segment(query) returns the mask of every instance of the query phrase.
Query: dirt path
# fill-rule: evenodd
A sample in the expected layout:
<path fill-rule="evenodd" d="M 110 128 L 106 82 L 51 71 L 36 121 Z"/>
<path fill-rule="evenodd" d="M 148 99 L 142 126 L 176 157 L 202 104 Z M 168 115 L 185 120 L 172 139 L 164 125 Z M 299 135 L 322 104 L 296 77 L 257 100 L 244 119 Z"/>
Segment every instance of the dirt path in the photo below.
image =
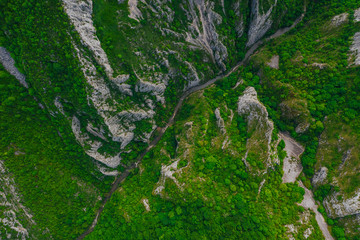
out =
<path fill-rule="evenodd" d="M 279 133 L 280 137 L 284 140 L 285 144 L 285 151 L 287 152 L 287 156 L 284 160 L 283 167 L 284 173 L 283 178 L 283 183 L 294 183 L 299 175 L 302 171 L 302 166 L 300 160 L 300 156 L 303 152 L 304 148 L 286 133 Z M 305 192 L 304 199 L 299 205 L 307 209 L 311 210 L 315 213 L 315 217 L 321 231 L 326 240 L 334 240 L 329 231 L 328 226 L 324 218 L 320 213 L 312 192 L 303 185 L 302 181 L 299 181 L 299 186 L 304 188 Z"/>
<path fill-rule="evenodd" d="M 281 29 L 276 32 L 272 35 L 265 39 L 257 42 L 247 51 L 243 60 L 239 62 L 232 68 L 228 71 L 200 85 L 191 88 L 184 92 L 175 108 L 173 113 L 169 119 L 167 124 L 158 132 L 158 136 L 152 141 L 142 154 L 138 156 L 136 162 L 129 166 L 125 171 L 120 174 L 112 185 L 111 190 L 106 194 L 100 207 L 97 212 L 96 216 L 91 225 L 85 232 L 78 237 L 79 240 L 83 239 L 89 234 L 93 231 L 104 208 L 106 204 L 110 199 L 112 195 L 121 183 L 125 180 L 132 170 L 136 168 L 141 162 L 143 158 L 151 149 L 157 145 L 163 135 L 166 131 L 168 127 L 172 125 L 176 116 L 182 105 L 185 99 L 193 93 L 197 92 L 210 86 L 219 80 L 229 76 L 231 74 L 236 71 L 239 67 L 244 65 L 258 48 L 266 42 L 281 36 L 296 27 L 297 24 L 302 21 L 306 11 L 306 5 L 304 5 L 304 13 L 297 19 L 295 21 L 292 26 Z"/>
<path fill-rule="evenodd" d="M 279 134 L 281 138 L 285 142 L 285 146 L 284 150 L 287 152 L 287 156 L 285 158 L 283 162 L 283 168 L 284 174 L 282 178 L 284 184 L 285 183 L 294 183 L 302 171 L 302 167 L 299 156 L 304 152 L 304 148 L 287 134 L 285 133 L 281 133 Z"/>
<path fill-rule="evenodd" d="M 324 218 L 318 210 L 318 206 L 315 201 L 314 198 L 312 191 L 311 191 L 305 187 L 301 181 L 299 181 L 300 188 L 301 187 L 305 189 L 305 193 L 304 198 L 300 205 L 301 206 L 308 209 L 312 210 L 315 214 L 315 217 L 321 231 L 322 231 L 323 235 L 326 240 L 334 240 L 328 229 L 328 226 Z"/>

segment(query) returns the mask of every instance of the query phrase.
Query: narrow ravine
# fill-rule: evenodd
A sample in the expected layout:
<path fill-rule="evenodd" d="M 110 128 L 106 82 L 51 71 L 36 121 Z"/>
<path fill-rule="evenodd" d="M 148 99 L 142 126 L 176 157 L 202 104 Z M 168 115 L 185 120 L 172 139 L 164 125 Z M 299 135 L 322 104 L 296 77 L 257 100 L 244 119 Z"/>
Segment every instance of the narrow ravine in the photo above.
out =
<path fill-rule="evenodd" d="M 284 174 L 283 177 L 283 183 L 294 183 L 302 171 L 302 166 L 300 160 L 300 155 L 304 152 L 304 148 L 287 134 L 285 133 L 280 133 L 280 137 L 284 140 L 285 144 L 285 148 L 284 150 L 288 153 L 284 160 L 283 165 Z M 314 212 L 315 214 L 315 218 L 321 231 L 322 231 L 323 235 L 326 240 L 334 240 L 328 229 L 328 226 L 324 218 L 318 210 L 318 206 L 315 201 L 313 193 L 309 189 L 305 187 L 301 180 L 298 181 L 300 187 L 301 187 L 305 190 L 304 199 L 299 205 Z"/>
<path fill-rule="evenodd" d="M 109 192 L 105 196 L 102 202 L 90 227 L 82 234 L 78 238 L 79 240 L 84 238 L 93 231 L 104 208 L 106 204 L 110 199 L 112 195 L 123 181 L 127 178 L 132 170 L 138 167 L 141 162 L 143 158 L 151 149 L 155 147 L 162 137 L 170 125 L 171 126 L 174 122 L 174 120 L 180 109 L 185 99 L 195 92 L 202 90 L 210 86 L 219 80 L 229 76 L 234 72 L 241 66 L 245 64 L 257 49 L 265 43 L 271 40 L 279 37 L 285 34 L 297 26 L 303 19 L 305 15 L 306 11 L 306 1 L 304 1 L 304 11 L 299 18 L 297 18 L 291 26 L 280 29 L 269 37 L 264 39 L 257 42 L 247 51 L 243 60 L 239 62 L 232 68 L 228 71 L 219 75 L 216 77 L 200 85 L 195 86 L 191 88 L 184 92 L 176 106 L 173 113 L 169 119 L 167 123 L 161 130 L 157 132 L 159 134 L 150 143 L 143 153 L 141 153 L 133 164 L 129 166 L 126 170 L 119 174 L 113 184 Z"/>

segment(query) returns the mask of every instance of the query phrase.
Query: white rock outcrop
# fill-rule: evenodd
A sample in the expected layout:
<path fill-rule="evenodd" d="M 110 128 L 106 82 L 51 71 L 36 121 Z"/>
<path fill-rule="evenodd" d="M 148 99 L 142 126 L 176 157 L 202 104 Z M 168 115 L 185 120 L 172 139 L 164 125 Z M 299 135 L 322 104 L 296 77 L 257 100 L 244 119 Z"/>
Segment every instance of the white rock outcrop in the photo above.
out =
<path fill-rule="evenodd" d="M 337 27 L 348 21 L 349 15 L 348 13 L 343 13 L 341 14 L 340 14 L 332 18 L 331 23 L 331 25 Z"/>
<path fill-rule="evenodd" d="M 22 203 L 21 197 L 18 192 L 14 179 L 10 175 L 3 162 L 0 159 L 0 206 L 3 213 L 0 219 L 0 225 L 1 233 L 7 235 L 8 239 L 23 239 L 21 240 L 29 239 L 31 236 L 26 228 L 23 227 L 23 224 L 29 226 L 36 224 L 32 216 L 29 211 Z M 6 230 L 11 229 L 17 233 L 17 236 L 11 234 L 14 234 Z"/>
<path fill-rule="evenodd" d="M 142 199 L 142 202 L 147 212 L 151 211 L 150 207 L 149 200 L 145 198 L 146 199 Z"/>
<path fill-rule="evenodd" d="M 237 17 L 236 24 L 234 25 L 236 25 L 235 29 L 238 36 L 239 37 L 241 37 L 243 35 L 245 28 L 244 23 L 244 19 L 243 12 L 241 12 L 241 10 L 240 5 L 241 1 L 238 1 L 234 3 L 233 8 L 234 12 Z"/>
<path fill-rule="evenodd" d="M 247 87 L 243 93 L 243 95 L 239 97 L 238 102 L 238 114 L 242 116 L 246 119 L 247 124 L 248 132 L 252 132 L 252 136 L 247 140 L 247 151 L 252 148 L 252 151 L 261 152 L 267 156 L 264 160 L 267 166 L 271 165 L 271 153 L 272 153 L 271 149 L 272 133 L 274 129 L 274 125 L 272 121 L 268 118 L 268 113 L 265 107 L 258 99 L 256 90 L 252 87 Z M 260 147 L 263 143 L 268 148 L 264 149 Z"/>
<path fill-rule="evenodd" d="M 110 79 L 114 78 L 113 77 L 113 70 L 109 62 L 107 55 L 101 46 L 101 44 L 96 34 L 96 30 L 94 26 L 92 18 L 93 8 L 93 4 L 92 0 L 63 0 L 65 10 L 76 30 L 79 34 L 83 42 L 93 53 L 97 62 L 104 67 L 107 74 Z"/>
<path fill-rule="evenodd" d="M 355 10 L 354 15 L 354 21 L 356 22 L 360 22 L 360 8 L 359 8 Z"/>
<path fill-rule="evenodd" d="M 252 87 L 247 87 L 243 93 L 243 95 L 239 97 L 238 102 L 238 113 L 241 115 L 245 115 L 248 122 L 248 125 L 255 125 L 261 128 L 267 128 L 271 129 L 273 128 L 273 124 L 268 118 L 268 113 L 265 106 L 258 100 L 256 90 Z M 271 132 L 267 132 L 267 138 L 272 138 L 268 136 L 268 135 L 272 133 L 272 129 Z"/>
<path fill-rule="evenodd" d="M 279 69 L 279 55 L 274 55 L 267 64 L 268 66 L 275 69 Z"/>
<path fill-rule="evenodd" d="M 325 167 L 321 167 L 314 175 L 312 179 L 312 185 L 315 187 L 317 187 L 325 183 L 327 177 L 328 169 Z"/>
<path fill-rule="evenodd" d="M 72 117 L 73 128 L 72 128 L 75 135 L 82 146 L 89 145 L 91 146 L 90 150 L 86 150 L 87 154 L 96 160 L 110 167 L 117 167 L 120 162 L 120 157 L 118 156 L 121 152 L 135 137 L 133 132 L 136 127 L 134 122 L 146 119 L 152 119 L 155 113 L 152 109 L 145 110 L 134 104 L 133 109 L 124 111 L 118 112 L 117 103 L 114 99 L 109 87 L 106 83 L 104 78 L 98 75 L 96 68 L 92 63 L 78 47 L 74 45 L 79 60 L 82 66 L 83 73 L 91 89 L 88 97 L 99 115 L 103 120 L 110 132 L 112 140 L 115 141 L 120 142 L 119 154 L 114 157 L 107 157 L 97 152 L 102 145 L 102 143 L 98 141 L 91 141 L 88 133 L 100 138 L 105 140 L 105 131 L 100 129 L 96 129 L 87 124 L 87 133 L 81 132 L 77 122 L 79 121 Z M 119 87 L 126 87 L 125 81 L 129 80 L 129 75 L 121 75 L 116 78 L 110 79 Z M 55 103 L 61 113 L 66 116 L 58 99 Z M 129 89 L 129 95 L 133 95 L 129 87 Z"/>
<path fill-rule="evenodd" d="M 120 75 L 115 78 L 112 78 L 111 80 L 117 87 L 122 94 L 127 94 L 125 95 L 133 96 L 133 93 L 130 85 L 125 83 L 129 78 L 129 76 L 128 74 L 124 75 L 126 74 L 122 75 Z"/>
<path fill-rule="evenodd" d="M 27 88 L 29 87 L 25 79 L 25 77 L 15 66 L 15 62 L 13 58 L 12 58 L 10 54 L 4 47 L 0 47 L 0 61 L 6 70 L 18 80 L 23 86 Z"/>
<path fill-rule="evenodd" d="M 131 18 L 137 21 L 141 20 L 142 18 L 142 14 L 140 10 L 139 10 L 137 6 L 138 4 L 138 0 L 128 0 L 129 12 L 130 12 L 129 14 L 129 18 Z"/>
<path fill-rule="evenodd" d="M 135 91 L 137 92 L 150 93 L 155 96 L 156 96 L 157 101 L 160 101 L 163 105 L 165 102 L 164 93 L 166 89 L 166 85 L 163 83 L 158 83 L 158 84 L 150 82 L 144 81 L 140 79 L 135 87 Z"/>
<path fill-rule="evenodd" d="M 224 121 L 222 117 L 221 118 L 220 109 L 218 108 L 216 108 L 215 113 L 214 111 L 216 119 L 217 121 L 216 120 L 217 125 L 220 130 L 220 131 L 222 134 L 226 134 L 225 122 Z"/>
<path fill-rule="evenodd" d="M 214 2 L 203 0 L 189 0 L 189 12 L 186 12 L 187 16 L 192 22 L 189 28 L 189 32 L 186 33 L 186 41 L 197 46 L 206 50 L 217 64 L 224 70 L 227 68 L 223 62 L 228 56 L 227 50 L 223 43 L 220 41 L 218 33 L 216 31 L 216 26 L 222 22 L 222 18 L 217 12 L 213 11 L 214 7 Z"/>
<path fill-rule="evenodd" d="M 246 116 L 247 122 L 249 127 L 260 130 L 264 130 L 266 140 L 270 146 L 271 139 L 271 135 L 274 127 L 273 122 L 269 120 L 267 111 L 265 107 L 258 99 L 256 90 L 252 87 L 247 87 L 243 93 L 243 96 L 240 96 L 238 100 L 238 113 L 241 115 Z"/>
<path fill-rule="evenodd" d="M 175 161 L 168 166 L 164 165 L 162 166 L 161 171 L 161 175 L 159 181 L 156 186 L 157 186 L 155 190 L 154 189 L 154 194 L 162 195 L 165 188 L 165 181 L 168 179 L 170 179 L 174 181 L 174 182 L 180 190 L 183 190 L 183 187 L 173 175 L 176 173 L 181 173 L 183 168 L 179 169 L 178 168 L 178 163 L 180 162 L 180 158 Z"/>
<path fill-rule="evenodd" d="M 102 143 L 98 141 L 91 140 L 88 134 L 81 131 L 81 126 L 80 122 L 78 118 L 74 116 L 72 119 L 72 130 L 74 134 L 76 139 L 80 144 L 80 145 L 84 147 L 86 146 L 90 146 L 90 150 L 85 150 L 86 154 L 109 167 L 113 168 L 117 167 L 120 163 L 121 159 L 119 155 L 107 157 L 99 153 L 98 150 L 102 145 Z"/>
<path fill-rule="evenodd" d="M 251 46 L 264 36 L 266 33 L 271 27 L 273 22 L 271 18 L 271 13 L 273 12 L 273 8 L 277 5 L 277 0 L 274 3 L 268 10 L 260 9 L 260 5 L 259 0 L 252 0 L 251 7 L 251 20 L 248 33 L 248 38 L 247 47 Z"/>
<path fill-rule="evenodd" d="M 350 47 L 350 54 L 351 58 L 354 58 L 353 64 L 356 65 L 360 65 L 360 32 L 356 32 L 353 38 L 352 45 Z"/>
<path fill-rule="evenodd" d="M 360 189 L 359 189 L 351 197 L 344 199 L 339 200 L 338 196 L 342 195 L 340 194 L 342 193 L 336 192 L 329 196 L 324 199 L 323 203 L 328 214 L 330 218 L 336 218 L 343 217 L 351 215 L 360 214 Z"/>

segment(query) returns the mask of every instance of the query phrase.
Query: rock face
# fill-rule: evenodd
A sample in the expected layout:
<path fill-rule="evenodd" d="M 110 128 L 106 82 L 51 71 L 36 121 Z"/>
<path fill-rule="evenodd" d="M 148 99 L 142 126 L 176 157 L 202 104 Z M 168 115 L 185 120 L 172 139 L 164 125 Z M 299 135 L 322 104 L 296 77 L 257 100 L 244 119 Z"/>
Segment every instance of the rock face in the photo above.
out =
<path fill-rule="evenodd" d="M 215 111 L 215 116 L 217 120 L 217 125 L 219 128 L 222 134 L 226 134 L 225 122 L 224 121 L 222 117 L 221 118 L 220 110 L 218 107 Z"/>
<path fill-rule="evenodd" d="M 274 55 L 271 59 L 271 60 L 266 64 L 272 68 L 277 69 L 279 69 L 279 55 Z"/>
<path fill-rule="evenodd" d="M 0 214 L 0 228 L 1 233 L 7 236 L 7 239 L 31 239 L 32 235 L 28 230 L 30 226 L 36 224 L 31 215 L 29 211 L 21 202 L 21 196 L 18 194 L 14 179 L 10 175 L 4 165 L 0 159 L 0 207 L 1 205 Z"/>
<path fill-rule="evenodd" d="M 359 138 L 357 134 L 353 134 L 354 130 L 350 125 L 344 124 L 342 120 L 334 117 L 329 117 L 324 122 L 325 128 L 319 139 L 319 144 L 316 159 L 317 157 L 316 172 L 312 181 L 314 187 L 316 188 L 324 184 L 329 184 L 338 189 L 336 192 L 334 191 L 324 199 L 323 203 L 329 216 L 333 218 L 343 217 L 358 214 L 360 213 L 360 187 L 353 183 L 356 182 L 358 178 L 359 166 L 358 162 L 359 150 Z"/>
<path fill-rule="evenodd" d="M 29 87 L 25 79 L 25 76 L 21 73 L 19 71 L 15 66 L 15 62 L 13 58 L 12 58 L 10 54 L 5 48 L 1 47 L 0 48 L 0 61 L 6 70 L 18 80 L 23 86 L 27 88 Z"/>
<path fill-rule="evenodd" d="M 251 137 L 247 141 L 247 151 L 245 159 L 250 155 L 257 155 L 262 161 L 266 166 L 270 166 L 272 161 L 270 155 L 271 157 L 271 150 L 272 134 L 274 127 L 273 123 L 268 117 L 268 113 L 265 107 L 258 99 L 256 90 L 252 87 L 247 87 L 244 92 L 242 97 L 241 95 L 238 100 L 238 114 L 244 117 L 247 123 L 248 133 L 252 133 Z"/>
<path fill-rule="evenodd" d="M 120 163 L 120 159 L 119 154 L 135 137 L 133 133 L 136 127 L 134 123 L 146 119 L 150 119 L 154 116 L 154 112 L 151 108 L 152 102 L 143 107 L 133 104 L 133 109 L 121 111 L 116 107 L 118 104 L 115 100 L 114 94 L 109 85 L 105 80 L 98 72 L 95 66 L 82 48 L 74 44 L 75 50 L 82 66 L 83 73 L 91 89 L 89 96 L 91 102 L 99 115 L 103 120 L 106 126 L 93 126 L 91 122 L 87 124 L 86 132 L 81 131 L 80 122 L 76 116 L 70 116 L 64 112 L 59 99 L 55 102 L 55 105 L 63 115 L 72 120 L 72 128 L 75 136 L 82 146 L 90 146 L 90 150 L 86 150 L 86 153 L 93 158 L 109 167 L 116 168 Z M 107 76 L 116 86 L 120 92 L 125 95 L 133 96 L 133 92 L 130 85 L 124 83 L 129 79 L 129 75 L 120 75 L 114 78 L 113 75 L 113 70 L 110 64 L 106 53 L 102 48 L 99 40 L 96 35 L 96 31 L 92 19 L 92 0 L 86 0 L 81 1 L 73 0 L 65 0 L 63 1 L 66 12 L 79 34 L 84 45 L 88 47 L 95 57 L 97 63 L 104 67 Z M 140 81 L 136 90 L 138 91 L 149 92 L 157 97 L 158 101 L 165 102 L 162 96 L 165 90 L 165 85 L 157 85 Z M 97 151 L 107 142 L 105 128 L 109 130 L 109 134 L 112 141 L 119 142 L 120 146 L 118 154 L 114 156 L 107 157 Z M 91 136 L 100 137 L 105 142 L 92 140 Z M 147 141 L 149 136 L 146 134 L 140 140 Z M 94 131 L 95 128 L 103 129 L 102 133 Z"/>
<path fill-rule="evenodd" d="M 173 181 L 180 190 L 182 190 L 182 186 L 178 181 L 173 175 L 176 173 L 181 173 L 182 169 L 178 169 L 178 164 L 180 160 L 180 158 L 169 165 L 168 166 L 164 165 L 162 166 L 161 171 L 161 176 L 158 183 L 156 188 L 154 191 L 154 193 L 163 196 L 164 193 L 163 192 L 165 188 L 165 181 L 168 179 L 174 180 Z"/>
<path fill-rule="evenodd" d="M 350 53 L 352 59 L 353 57 L 353 64 L 357 66 L 360 65 L 360 32 L 356 32 L 353 38 L 352 45 L 350 47 Z"/>
<path fill-rule="evenodd" d="M 128 2 L 130 14 L 129 13 L 129 18 L 131 18 L 138 21 L 141 19 L 142 19 L 142 14 L 140 10 L 139 10 L 137 6 L 138 2 L 137 0 L 129 0 Z"/>
<path fill-rule="evenodd" d="M 78 119 L 74 116 L 72 120 L 72 129 L 75 136 L 78 142 L 84 147 L 85 145 L 89 145 L 91 150 L 87 150 L 86 153 L 90 156 L 102 163 L 108 166 L 113 168 L 117 167 L 120 163 L 121 158 L 119 156 L 111 157 L 106 157 L 99 153 L 98 154 L 98 149 L 102 146 L 102 142 L 94 141 L 90 139 L 88 134 L 82 132 L 81 129 L 81 125 L 79 119 Z"/>
<path fill-rule="evenodd" d="M 325 167 L 321 167 L 315 174 L 312 179 L 312 185 L 316 187 L 317 187 L 325 183 L 327 177 L 328 169 Z"/>
<path fill-rule="evenodd" d="M 246 26 L 250 25 L 248 35 L 248 47 L 262 38 L 272 25 L 271 17 L 277 1 L 264 10 L 265 3 L 261 0 L 252 0 L 251 8 L 241 0 L 235 0 L 231 2 L 208 0 L 183 0 L 179 1 L 157 0 L 118 0 L 116 15 L 116 26 L 108 26 L 106 21 L 96 22 L 96 27 L 107 29 L 113 28 L 118 30 L 128 51 L 126 57 L 116 46 L 113 54 L 110 47 L 103 49 L 93 22 L 93 16 L 99 13 L 93 7 L 93 0 L 62 0 L 65 11 L 80 37 L 80 43 L 74 38 L 70 39 L 74 47 L 74 56 L 79 59 L 84 77 L 87 83 L 85 87 L 89 107 L 96 111 L 66 112 L 65 103 L 72 103 L 60 94 L 54 100 L 57 114 L 61 114 L 71 123 L 74 134 L 88 155 L 108 167 L 115 168 L 120 164 L 120 154 L 126 154 L 132 141 L 141 141 L 147 143 L 157 124 L 154 117 L 159 106 L 168 107 L 165 97 L 168 88 L 180 93 L 200 84 L 224 71 L 229 63 L 227 47 L 233 44 L 238 38 L 243 37 Z M 142 19 L 152 23 L 154 34 L 150 36 L 144 26 Z M 225 21 L 230 21 L 237 34 L 228 34 L 228 28 L 224 33 Z M 101 151 L 109 145 L 115 154 L 108 154 Z M 219 112 L 219 125 L 223 133 L 225 132 Z M 103 165 L 98 170 L 113 174 L 112 170 L 105 170 Z M 196 60 L 191 57 L 194 53 L 202 58 Z M 272 140 L 266 132 L 266 144 Z M 161 42 L 157 42 L 153 37 L 163 37 Z M 92 116 L 80 118 L 87 114 Z M 113 73 L 124 73 L 117 76 Z M 264 153 L 268 159 L 269 154 Z M 104 71 L 99 70 L 100 66 Z"/>
<path fill-rule="evenodd" d="M 343 13 L 341 14 L 336 16 L 332 18 L 331 23 L 333 26 L 337 27 L 348 21 L 349 14 L 347 13 Z"/>
<path fill-rule="evenodd" d="M 69 17 L 75 28 L 79 34 L 83 42 L 93 53 L 98 63 L 104 67 L 109 77 L 112 77 L 113 71 L 111 67 L 107 56 L 104 50 L 102 49 L 101 44 L 96 34 L 96 30 L 93 24 L 92 16 L 92 12 L 93 6 L 92 0 L 63 0 L 65 10 Z"/>
<path fill-rule="evenodd" d="M 359 9 L 355 10 L 354 15 L 354 21 L 356 22 L 360 22 L 360 7 Z"/>
<path fill-rule="evenodd" d="M 251 7 L 251 20 L 249 29 L 248 34 L 248 39 L 247 46 L 251 46 L 265 35 L 267 31 L 271 28 L 273 22 L 271 18 L 270 17 L 274 7 L 276 6 L 277 2 L 277 0 L 275 0 L 274 4 L 268 9 L 267 10 L 260 8 L 260 4 L 259 0 L 252 0 Z"/>
<path fill-rule="evenodd" d="M 284 140 L 285 144 L 285 150 L 287 154 L 284 160 L 283 168 L 284 172 L 283 178 L 283 183 L 294 183 L 302 170 L 302 166 L 300 160 L 300 156 L 303 152 L 304 148 L 287 134 L 285 133 L 279 133 L 280 137 Z M 303 224 L 309 221 L 310 210 L 315 213 L 315 218 L 321 231 L 326 240 L 332 240 L 334 239 L 329 232 L 327 224 L 324 218 L 318 210 L 318 206 L 315 201 L 312 191 L 306 188 L 302 182 L 298 181 L 300 187 L 302 187 L 305 191 L 304 198 L 299 205 L 307 209 L 307 215 L 304 211 L 304 215 L 300 217 L 300 223 Z M 298 229 L 292 224 L 287 226 L 289 235 L 289 239 L 296 239 L 292 236 L 298 233 Z M 310 235 L 313 229 L 308 227 L 303 233 L 305 239 Z"/>
<path fill-rule="evenodd" d="M 358 190 L 354 195 L 348 198 L 339 200 L 338 196 L 342 195 L 338 193 L 333 194 L 329 197 L 325 198 L 323 203 L 329 216 L 332 218 L 336 218 L 348 216 L 358 214 L 360 214 L 360 190 Z"/>
<path fill-rule="evenodd" d="M 189 0 L 189 8 L 188 17 L 192 18 L 192 23 L 189 27 L 189 31 L 187 34 L 186 41 L 193 44 L 205 49 L 212 57 L 216 63 L 220 65 L 223 70 L 227 69 L 226 68 L 223 62 L 227 56 L 227 51 L 226 47 L 222 44 L 216 31 L 216 25 L 220 24 L 222 20 L 221 16 L 217 13 L 213 11 L 214 7 L 214 2 L 203 0 Z"/>

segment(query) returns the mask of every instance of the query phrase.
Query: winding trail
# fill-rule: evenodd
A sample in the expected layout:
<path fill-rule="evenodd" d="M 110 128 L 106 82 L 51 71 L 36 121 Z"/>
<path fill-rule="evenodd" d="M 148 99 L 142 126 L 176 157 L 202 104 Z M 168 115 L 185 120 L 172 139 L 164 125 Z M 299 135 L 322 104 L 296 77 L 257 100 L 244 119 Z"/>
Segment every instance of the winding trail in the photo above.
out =
<path fill-rule="evenodd" d="M 295 183 L 297 178 L 302 171 L 302 166 L 300 160 L 300 155 L 304 152 L 304 148 L 286 133 L 279 133 L 280 137 L 284 140 L 285 144 L 285 151 L 288 153 L 284 160 L 283 167 L 284 172 L 283 179 L 283 183 Z M 325 240 L 334 240 L 328 229 L 328 226 L 323 216 L 318 210 L 318 206 L 315 201 L 313 193 L 309 189 L 305 187 L 301 180 L 298 180 L 299 186 L 305 190 L 304 199 L 299 205 L 307 209 L 312 210 L 315 214 L 315 218 L 321 231 L 322 231 Z"/>
<path fill-rule="evenodd" d="M 102 202 L 90 227 L 82 234 L 78 238 L 78 240 L 84 239 L 85 237 L 93 231 L 104 208 L 106 204 L 110 199 L 112 195 L 123 181 L 128 177 L 132 170 L 138 167 L 141 162 L 143 158 L 151 149 L 155 147 L 168 128 L 174 123 L 174 120 L 182 105 L 185 99 L 192 94 L 196 92 L 204 89 L 210 86 L 219 80 L 229 76 L 239 68 L 239 67 L 244 65 L 258 48 L 265 43 L 271 40 L 279 37 L 285 34 L 297 26 L 303 19 L 305 15 L 306 11 L 306 1 L 304 1 L 304 11 L 299 18 L 298 17 L 290 27 L 286 27 L 278 30 L 273 34 L 267 38 L 260 40 L 253 45 L 246 53 L 244 59 L 236 64 L 235 66 L 225 73 L 223 73 L 212 79 L 200 85 L 195 86 L 191 88 L 184 92 L 176 106 L 173 113 L 169 119 L 166 125 L 159 131 L 157 136 L 151 141 L 149 145 L 144 152 L 139 155 L 134 163 L 129 166 L 126 170 L 120 173 L 112 185 L 111 189 L 105 196 Z"/>

